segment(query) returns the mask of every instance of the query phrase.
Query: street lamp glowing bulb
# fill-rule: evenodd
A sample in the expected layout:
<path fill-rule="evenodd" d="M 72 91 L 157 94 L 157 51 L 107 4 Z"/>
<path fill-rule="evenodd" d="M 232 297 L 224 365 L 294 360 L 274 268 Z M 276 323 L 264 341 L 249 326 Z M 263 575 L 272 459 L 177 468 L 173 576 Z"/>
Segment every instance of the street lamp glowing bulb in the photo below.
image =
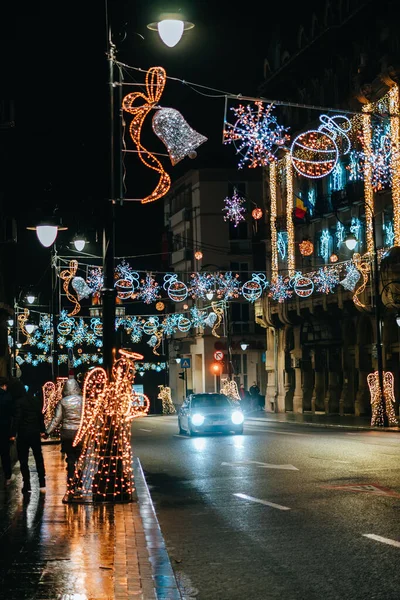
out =
<path fill-rule="evenodd" d="M 80 252 L 84 249 L 86 242 L 83 238 L 76 238 L 73 242 L 76 250 Z"/>
<path fill-rule="evenodd" d="M 214 295 L 213 292 L 208 292 L 206 293 L 206 297 L 208 300 L 212 300 Z"/>
<path fill-rule="evenodd" d="M 158 32 L 162 41 L 169 47 L 173 47 L 178 44 L 183 34 L 184 28 L 184 22 L 180 20 L 170 19 L 166 19 L 159 22 L 157 26 Z"/>
<path fill-rule="evenodd" d="M 33 303 L 35 300 L 35 296 L 33 294 L 29 293 L 26 297 L 26 299 L 29 304 L 33 304 Z"/>
<path fill-rule="evenodd" d="M 41 244 L 45 247 L 49 247 L 53 244 L 56 239 L 58 231 L 58 227 L 53 225 L 38 225 L 36 229 L 37 236 Z"/>
<path fill-rule="evenodd" d="M 32 334 L 35 328 L 35 325 L 28 323 L 26 323 L 25 328 L 27 332 L 29 335 Z"/>
<path fill-rule="evenodd" d="M 396 317 L 396 323 L 399 328 L 400 326 L 400 314 L 397 314 Z"/>
<path fill-rule="evenodd" d="M 355 234 L 349 234 L 345 240 L 345 244 L 348 249 L 352 251 L 353 250 L 354 250 L 358 242 L 357 238 L 353 235 Z"/>

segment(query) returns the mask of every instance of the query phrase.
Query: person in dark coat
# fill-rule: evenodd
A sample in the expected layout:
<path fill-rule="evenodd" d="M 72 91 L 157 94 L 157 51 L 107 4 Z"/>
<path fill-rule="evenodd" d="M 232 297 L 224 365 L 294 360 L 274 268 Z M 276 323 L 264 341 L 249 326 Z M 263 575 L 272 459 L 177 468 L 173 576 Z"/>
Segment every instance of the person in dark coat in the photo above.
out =
<path fill-rule="evenodd" d="M 29 393 L 25 388 L 21 382 L 15 382 L 11 388 L 16 396 L 15 419 L 15 430 L 17 438 L 17 452 L 23 483 L 22 494 L 29 494 L 31 490 L 30 471 L 28 462 L 30 449 L 32 451 L 36 466 L 39 482 L 40 491 L 45 491 L 46 484 L 45 479 L 45 468 L 41 442 L 41 437 L 46 437 L 42 401 L 41 397 Z"/>
<path fill-rule="evenodd" d="M 251 400 L 251 410 L 259 410 L 260 408 L 260 400 L 259 402 L 260 391 L 259 386 L 258 386 L 256 381 L 254 381 L 252 386 L 250 387 L 249 392 Z"/>
<path fill-rule="evenodd" d="M 9 380 L 5 377 L 0 377 L 0 456 L 5 479 L 5 485 L 8 486 L 12 481 L 15 475 L 13 477 L 12 470 L 10 448 L 10 444 L 15 438 L 12 433 L 14 409 L 13 398 L 8 389 Z"/>

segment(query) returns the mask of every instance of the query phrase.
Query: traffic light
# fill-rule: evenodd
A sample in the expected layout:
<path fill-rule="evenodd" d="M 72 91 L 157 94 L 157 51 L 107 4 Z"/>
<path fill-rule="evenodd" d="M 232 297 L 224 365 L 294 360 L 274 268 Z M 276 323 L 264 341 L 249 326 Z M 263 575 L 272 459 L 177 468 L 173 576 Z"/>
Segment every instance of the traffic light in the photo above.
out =
<path fill-rule="evenodd" d="M 179 378 L 183 380 L 185 379 L 185 372 L 183 371 L 179 373 Z"/>
<path fill-rule="evenodd" d="M 216 362 L 214 363 L 212 363 L 211 368 L 212 373 L 215 375 L 220 375 L 221 371 L 221 367 L 220 363 Z"/>

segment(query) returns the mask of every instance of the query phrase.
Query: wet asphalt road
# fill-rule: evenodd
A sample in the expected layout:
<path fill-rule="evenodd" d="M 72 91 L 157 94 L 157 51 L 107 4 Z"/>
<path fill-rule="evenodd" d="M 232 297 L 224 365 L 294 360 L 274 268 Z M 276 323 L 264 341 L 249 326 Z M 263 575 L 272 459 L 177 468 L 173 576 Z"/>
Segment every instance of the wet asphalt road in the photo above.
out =
<path fill-rule="evenodd" d="M 400 594 L 400 434 L 394 432 L 335 430 L 295 425 L 247 422 L 243 436 L 223 435 L 188 437 L 178 435 L 177 416 L 152 416 L 133 422 L 133 453 L 140 458 L 170 558 L 185 599 L 210 600 L 399 600 Z"/>

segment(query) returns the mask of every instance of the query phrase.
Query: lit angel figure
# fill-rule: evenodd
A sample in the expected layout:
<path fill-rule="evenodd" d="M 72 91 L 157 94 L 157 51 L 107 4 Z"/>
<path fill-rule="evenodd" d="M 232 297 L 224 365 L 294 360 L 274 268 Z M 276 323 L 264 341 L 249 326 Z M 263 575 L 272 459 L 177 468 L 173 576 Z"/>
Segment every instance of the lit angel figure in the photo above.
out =
<path fill-rule="evenodd" d="M 175 414 L 176 410 L 174 405 L 172 401 L 171 392 L 171 388 L 163 385 L 159 385 L 159 390 L 158 399 L 161 399 L 162 403 L 162 413 L 166 415 L 171 414 Z"/>
<path fill-rule="evenodd" d="M 240 397 L 236 381 L 227 379 L 222 379 L 221 382 L 221 388 L 220 393 L 225 395 L 232 400 L 236 402 L 240 402 Z"/>
<path fill-rule="evenodd" d="M 112 381 L 109 381 L 106 371 L 99 366 L 89 371 L 84 381 L 82 414 L 80 426 L 73 442 L 75 446 L 82 442 L 82 451 L 76 467 L 74 486 L 75 493 L 71 501 L 82 502 L 127 502 L 131 501 L 134 488 L 131 445 L 131 422 L 134 418 L 147 415 L 150 405 L 148 397 L 132 390 L 135 372 L 135 361 L 143 359 L 143 355 L 119 349 L 121 357 L 114 362 L 112 369 Z"/>

